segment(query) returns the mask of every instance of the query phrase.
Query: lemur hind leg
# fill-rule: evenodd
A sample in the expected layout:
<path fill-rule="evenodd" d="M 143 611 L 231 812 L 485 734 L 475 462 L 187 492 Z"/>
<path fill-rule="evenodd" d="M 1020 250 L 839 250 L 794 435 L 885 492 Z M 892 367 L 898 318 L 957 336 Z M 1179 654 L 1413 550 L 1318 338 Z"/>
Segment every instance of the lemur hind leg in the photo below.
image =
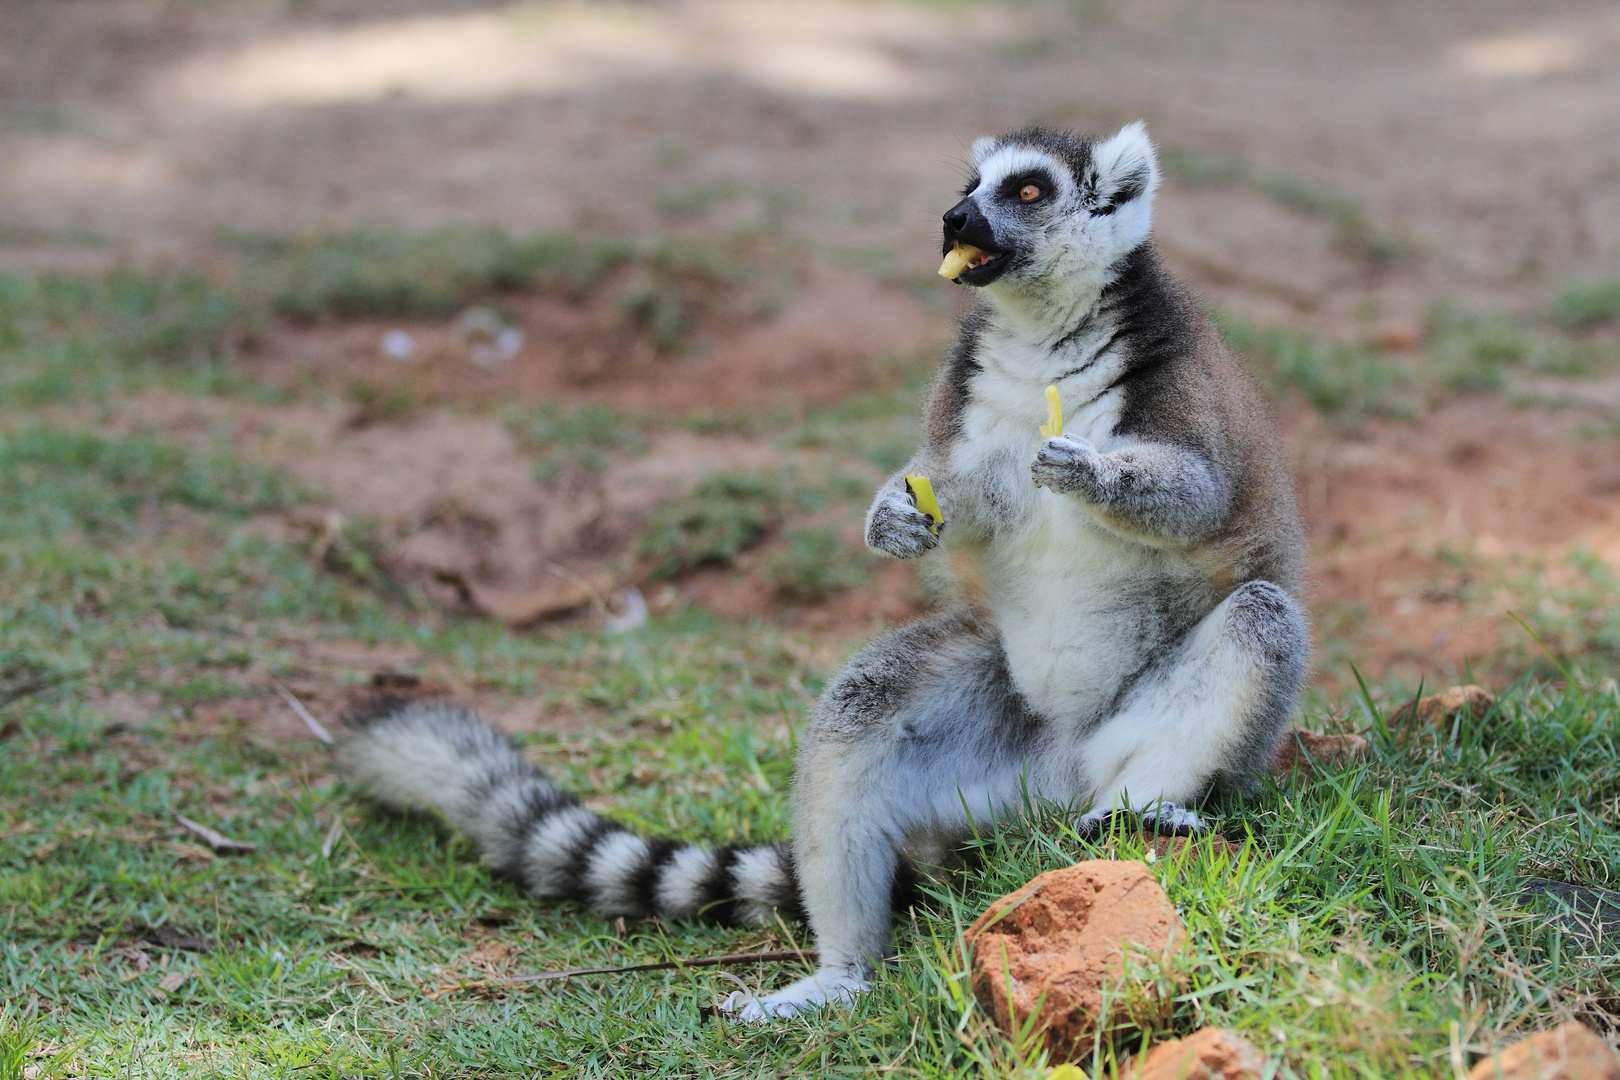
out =
<path fill-rule="evenodd" d="M 890 952 L 891 889 L 902 848 L 936 848 L 939 836 L 964 833 L 971 819 L 992 819 L 1019 800 L 1024 771 L 1045 730 L 1012 688 L 999 637 L 969 614 L 949 612 L 904 626 L 860 651 L 822 696 L 799 754 L 795 784 L 794 855 L 800 891 L 821 956 L 816 973 L 763 999 L 734 993 L 725 1008 L 751 1020 L 790 1015 L 835 1001 L 847 1001 L 866 988 L 872 967 Z"/>
<path fill-rule="evenodd" d="M 1085 773 L 1096 794 L 1081 826 L 1093 827 L 1116 808 L 1146 813 L 1165 831 L 1182 832 L 1203 827 L 1196 813 L 1185 807 L 1210 792 L 1241 794 L 1255 790 L 1288 724 L 1305 677 L 1309 646 L 1308 620 L 1297 602 L 1282 587 L 1256 580 L 1238 588 L 1197 625 L 1167 662 L 1138 682 L 1119 711 L 1090 736 L 1081 750 Z"/>

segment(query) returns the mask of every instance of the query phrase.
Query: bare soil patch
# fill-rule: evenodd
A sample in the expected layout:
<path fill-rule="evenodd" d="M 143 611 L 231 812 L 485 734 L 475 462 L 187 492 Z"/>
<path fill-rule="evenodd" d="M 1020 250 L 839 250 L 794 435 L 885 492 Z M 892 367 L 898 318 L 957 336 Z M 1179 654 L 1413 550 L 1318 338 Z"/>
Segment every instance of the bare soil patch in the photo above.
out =
<path fill-rule="evenodd" d="M 458 401 L 542 400 L 609 403 L 630 411 L 681 414 L 702 410 L 768 409 L 782 405 L 826 405 L 893 380 L 894 358 L 931 347 L 947 335 L 950 323 L 902 288 L 874 285 L 868 277 L 813 263 L 773 314 L 750 320 L 708 320 L 677 350 L 660 350 L 648 331 L 629 322 L 604 299 L 574 301 L 546 295 L 512 297 L 503 306 L 522 335 L 522 346 L 511 358 L 480 364 L 473 359 L 480 342 L 471 341 L 455 322 L 361 321 L 314 327 L 281 326 L 268 333 L 246 359 L 257 375 L 291 386 L 313 377 L 338 389 L 364 386 L 377 396 L 404 392 L 418 405 Z M 387 355 L 383 342 L 390 331 L 408 333 L 414 352 L 404 360 Z"/>
<path fill-rule="evenodd" d="M 1516 408 L 1493 396 L 1473 396 L 1444 403 L 1420 423 L 1375 421 L 1353 436 L 1332 434 L 1307 417 L 1294 428 L 1301 497 L 1313 538 L 1314 605 L 1333 651 L 1376 675 L 1457 676 L 1469 660 L 1489 668 L 1507 642 L 1534 649 L 1508 612 L 1531 613 L 1549 586 L 1573 581 L 1565 560 L 1578 551 L 1592 552 L 1612 570 L 1620 567 L 1620 439 L 1583 436 L 1584 416 L 1532 407 Z"/>
<path fill-rule="evenodd" d="M 820 473 L 841 466 L 878 472 L 826 450 L 786 450 L 770 438 L 649 430 L 646 453 L 557 485 L 536 480 L 533 457 L 497 417 L 431 408 L 406 418 L 356 426 L 353 409 L 253 406 L 151 396 L 138 406 L 140 424 L 202 435 L 229 419 L 242 439 L 325 494 L 322 502 L 260 526 L 320 547 L 363 523 L 396 577 L 419 584 L 429 598 L 453 610 L 479 611 L 520 624 L 558 617 L 595 620 L 625 586 L 642 585 L 655 611 L 691 602 L 728 617 L 776 620 L 828 638 L 860 637 L 921 612 L 923 592 L 911 566 L 881 562 L 862 585 L 811 603 L 784 598 L 764 571 L 780 540 L 770 538 L 726 567 L 703 568 L 667 583 L 648 581 L 632 547 L 650 508 L 685 494 L 710 472 L 794 465 Z M 1535 648 L 1508 613 L 1531 614 L 1553 591 L 1601 588 L 1570 569 L 1570 556 L 1586 551 L 1612 571 L 1620 571 L 1620 439 L 1586 434 L 1587 414 L 1538 406 L 1514 407 L 1493 394 L 1451 399 L 1418 423 L 1378 420 L 1347 433 L 1302 410 L 1287 421 L 1313 548 L 1312 594 L 1325 684 L 1342 685 L 1349 660 L 1374 677 L 1395 674 L 1434 681 L 1523 663 Z M 858 511 L 835 521 L 852 556 L 860 550 Z"/>

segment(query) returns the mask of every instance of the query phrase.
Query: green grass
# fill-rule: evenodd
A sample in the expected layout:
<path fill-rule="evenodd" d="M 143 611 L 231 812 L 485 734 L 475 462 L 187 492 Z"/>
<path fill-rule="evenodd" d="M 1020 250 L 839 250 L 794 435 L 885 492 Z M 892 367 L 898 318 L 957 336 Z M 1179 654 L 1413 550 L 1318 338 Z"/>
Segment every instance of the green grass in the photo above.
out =
<path fill-rule="evenodd" d="M 1561 326 L 1573 332 L 1581 332 L 1620 323 L 1620 281 L 1606 281 L 1572 287 L 1559 297 L 1554 309 L 1554 317 Z"/>
<path fill-rule="evenodd" d="M 636 544 L 636 555 L 647 563 L 654 578 L 670 577 L 707 565 L 729 565 L 743 552 L 759 544 L 780 521 L 785 497 L 776 479 L 756 472 L 717 472 L 702 479 L 690 495 L 665 503 L 653 511 Z"/>
<path fill-rule="evenodd" d="M 779 946 L 781 934 L 635 924 L 625 932 L 570 905 L 536 905 L 479 867 L 469 846 L 427 821 L 390 819 L 354 801 L 311 743 L 271 742 L 228 720 L 207 728 L 187 718 L 192 702 L 166 687 L 161 720 L 111 739 L 77 693 L 59 689 L 9 710 L 20 723 L 0 768 L 5 834 L 0 853 L 6 998 L 34 1044 L 57 1048 L 65 1075 L 336 1076 L 728 1076 L 861 1074 L 898 1061 L 913 1076 L 1018 1076 L 1034 1063 L 989 1028 L 967 994 L 954 950 L 958 929 L 991 899 L 1038 872 L 1095 854 L 1141 855 L 1130 839 L 1086 846 L 1050 807 L 983 845 L 987 871 L 938 891 L 933 907 L 900 920 L 900 961 L 881 974 L 877 991 L 852 1010 L 761 1030 L 701 1016 L 731 985 L 715 973 L 649 973 L 535 987 L 502 987 L 477 960 L 496 941 L 501 973 Z M 1271 789 L 1254 803 L 1217 812 L 1223 833 L 1252 841 L 1235 868 L 1197 846 L 1187 857 L 1153 864 L 1190 932 L 1170 1031 L 1216 1022 L 1248 1034 L 1288 1076 L 1430 1076 L 1446 1066 L 1453 1041 L 1473 1052 L 1555 1017 L 1599 1018 L 1620 989 L 1620 959 L 1591 957 L 1513 897 L 1517 879 L 1534 874 L 1615 885 L 1620 699 L 1525 686 L 1494 716 L 1439 743 L 1407 743 L 1375 727 L 1372 762 L 1351 772 Z M 531 740 L 534 757 L 629 823 L 682 836 L 755 841 L 784 833 L 792 737 L 818 682 L 773 636 L 687 617 L 610 646 L 578 635 L 539 641 L 449 632 L 429 644 L 444 657 L 500 651 L 559 675 L 560 692 L 602 709 L 600 734 Z M 181 812 L 261 845 L 253 856 L 199 861 L 171 822 Z M 123 927 L 131 920 L 215 937 L 220 947 L 202 954 L 147 945 L 144 975 Z M 154 990 L 167 971 L 192 975 L 174 994 Z M 780 966 L 739 975 L 771 982 L 793 974 Z M 1101 1042 L 1098 1061 L 1128 1047 Z"/>
<path fill-rule="evenodd" d="M 648 442 L 642 429 L 648 419 L 628 416 L 608 405 L 592 403 L 570 408 L 555 402 L 543 402 L 528 408 L 513 410 L 506 424 L 522 446 L 536 453 L 534 469 L 535 480 L 546 485 L 557 485 L 580 476 L 601 473 L 616 458 L 637 458 L 646 452 Z"/>
<path fill-rule="evenodd" d="M 1296 401 L 1351 428 L 1371 416 L 1417 419 L 1449 394 L 1509 390 L 1515 378 L 1531 376 L 1583 377 L 1611 371 L 1620 363 L 1620 346 L 1613 341 L 1579 335 L 1555 311 L 1554 318 L 1464 309 L 1442 302 L 1431 309 L 1419 346 L 1412 352 L 1394 352 L 1360 340 L 1326 338 L 1309 332 L 1255 323 L 1227 310 L 1216 311 L 1217 322 L 1229 346 L 1248 359 L 1274 397 Z"/>

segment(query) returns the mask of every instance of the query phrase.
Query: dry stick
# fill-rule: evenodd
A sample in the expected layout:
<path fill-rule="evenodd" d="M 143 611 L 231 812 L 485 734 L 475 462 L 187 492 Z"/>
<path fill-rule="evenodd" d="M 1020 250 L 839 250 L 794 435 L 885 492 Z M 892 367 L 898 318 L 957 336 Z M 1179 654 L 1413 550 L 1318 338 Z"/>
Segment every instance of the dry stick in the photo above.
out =
<path fill-rule="evenodd" d="M 270 684 L 306 725 L 314 736 L 323 743 L 330 745 L 334 743 L 334 738 L 316 719 L 302 703 L 280 681 L 272 679 Z"/>
<path fill-rule="evenodd" d="M 546 565 L 549 570 L 580 588 L 587 594 L 589 600 L 601 617 L 611 617 L 611 610 L 601 592 L 591 582 L 556 562 L 548 560 Z"/>
<path fill-rule="evenodd" d="M 654 962 L 611 967 L 580 968 L 509 977 L 504 982 L 525 983 L 546 981 L 577 976 L 626 973 L 639 971 L 712 966 L 734 963 L 760 963 L 800 959 L 808 962 L 818 957 L 816 949 L 795 949 L 731 954 L 712 957 Z"/>
<path fill-rule="evenodd" d="M 221 854 L 245 854 L 256 850 L 257 846 L 255 842 L 232 839 L 207 826 L 200 824 L 180 815 L 176 815 L 176 819 L 180 825 L 203 840 L 212 851 Z"/>

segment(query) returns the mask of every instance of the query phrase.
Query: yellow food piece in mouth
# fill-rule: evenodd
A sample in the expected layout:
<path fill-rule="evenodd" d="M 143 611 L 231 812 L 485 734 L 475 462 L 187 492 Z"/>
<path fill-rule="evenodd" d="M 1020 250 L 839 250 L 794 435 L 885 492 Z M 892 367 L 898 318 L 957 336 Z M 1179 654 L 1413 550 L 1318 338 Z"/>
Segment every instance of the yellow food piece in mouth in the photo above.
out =
<path fill-rule="evenodd" d="M 957 242 L 944 258 L 938 272 L 940 276 L 954 280 L 962 274 L 972 259 L 982 253 L 979 248 Z"/>
<path fill-rule="evenodd" d="M 1047 386 L 1045 393 L 1048 410 L 1048 423 L 1040 425 L 1041 434 L 1047 438 L 1060 437 L 1063 433 L 1063 413 L 1058 390 L 1055 384 Z"/>

